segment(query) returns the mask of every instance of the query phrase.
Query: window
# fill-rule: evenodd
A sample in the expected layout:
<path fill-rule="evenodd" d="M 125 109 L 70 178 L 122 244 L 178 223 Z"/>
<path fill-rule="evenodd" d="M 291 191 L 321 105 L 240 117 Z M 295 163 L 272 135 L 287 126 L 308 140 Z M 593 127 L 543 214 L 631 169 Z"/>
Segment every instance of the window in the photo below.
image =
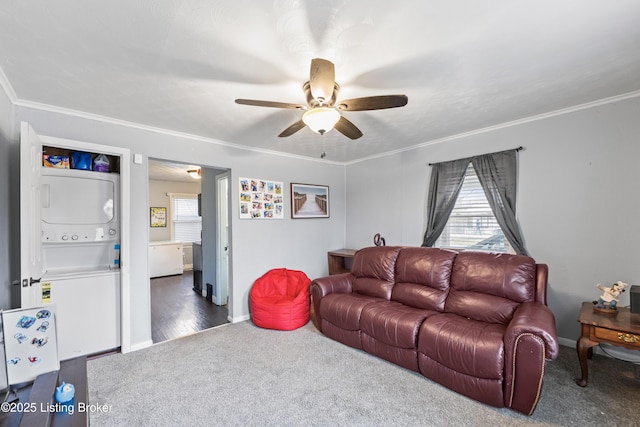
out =
<path fill-rule="evenodd" d="M 467 249 L 494 252 L 503 252 L 514 253 L 499 225 L 490 207 L 472 163 L 469 163 L 465 173 L 464 180 L 452 212 L 442 233 L 436 242 L 435 246 L 456 249 Z"/>
<path fill-rule="evenodd" d="M 198 199 L 196 194 L 171 194 L 171 196 L 172 239 L 178 241 L 185 243 L 199 242 L 201 238 L 202 223 L 201 218 L 198 214 Z"/>

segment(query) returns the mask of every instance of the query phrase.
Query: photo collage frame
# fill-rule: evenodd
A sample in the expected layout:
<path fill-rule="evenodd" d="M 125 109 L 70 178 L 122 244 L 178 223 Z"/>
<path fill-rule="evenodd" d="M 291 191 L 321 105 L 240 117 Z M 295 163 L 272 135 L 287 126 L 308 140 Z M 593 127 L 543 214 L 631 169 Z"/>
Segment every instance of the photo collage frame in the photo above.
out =
<path fill-rule="evenodd" d="M 284 219 L 284 197 L 283 182 L 262 179 L 239 177 L 239 187 L 240 219 Z"/>

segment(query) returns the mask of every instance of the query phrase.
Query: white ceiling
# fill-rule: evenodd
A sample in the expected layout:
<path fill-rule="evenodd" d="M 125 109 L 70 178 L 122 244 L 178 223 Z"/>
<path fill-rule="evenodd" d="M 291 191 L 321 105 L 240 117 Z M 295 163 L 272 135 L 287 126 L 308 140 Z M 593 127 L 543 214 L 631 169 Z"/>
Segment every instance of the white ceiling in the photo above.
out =
<path fill-rule="evenodd" d="M 174 181 L 191 183 L 194 182 L 199 182 L 188 174 L 188 171 L 193 170 L 198 170 L 202 167 L 194 165 L 178 163 L 163 160 L 149 159 L 148 164 L 148 171 L 149 179 L 154 180 Z"/>
<path fill-rule="evenodd" d="M 350 0 L 82 0 L 13 0 L 0 2 L 0 64 L 15 102 L 22 105 L 45 104 L 235 144 L 317 158 L 325 151 L 327 160 L 347 162 L 425 143 L 442 138 L 640 90 L 640 1 L 636 0 Z M 301 111 L 236 105 L 235 98 L 246 98 L 305 103 L 301 85 L 308 80 L 310 60 L 315 57 L 327 58 L 336 64 L 336 80 L 342 87 L 339 99 L 386 94 L 407 94 L 409 101 L 406 107 L 388 110 L 342 113 L 362 130 L 365 136 L 353 142 L 334 130 L 321 137 L 306 128 L 286 139 L 276 135 L 301 117 Z"/>

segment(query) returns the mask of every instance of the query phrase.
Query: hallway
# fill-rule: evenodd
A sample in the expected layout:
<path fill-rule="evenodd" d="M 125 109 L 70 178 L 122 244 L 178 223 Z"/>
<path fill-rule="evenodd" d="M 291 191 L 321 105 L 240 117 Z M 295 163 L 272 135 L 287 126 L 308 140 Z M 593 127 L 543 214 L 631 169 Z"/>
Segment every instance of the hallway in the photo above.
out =
<path fill-rule="evenodd" d="M 204 297 L 199 296 L 193 290 L 193 271 L 186 271 L 181 275 L 168 276 L 151 279 L 151 315 L 152 339 L 154 344 L 180 337 L 227 323 L 228 311 L 227 306 L 218 306 L 209 301 Z"/>

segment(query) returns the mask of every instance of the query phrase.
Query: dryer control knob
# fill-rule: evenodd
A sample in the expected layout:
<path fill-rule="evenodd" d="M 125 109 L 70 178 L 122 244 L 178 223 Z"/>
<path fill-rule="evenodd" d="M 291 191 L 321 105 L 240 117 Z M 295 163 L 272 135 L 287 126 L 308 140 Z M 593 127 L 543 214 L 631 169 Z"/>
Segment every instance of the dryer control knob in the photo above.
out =
<path fill-rule="evenodd" d="M 113 235 L 112 236 L 116 234 L 116 230 L 111 228 L 109 230 L 109 235 Z"/>
<path fill-rule="evenodd" d="M 69 237 L 67 235 L 63 235 L 62 234 L 61 239 L 64 241 L 68 240 Z"/>
<path fill-rule="evenodd" d="M 78 235 L 75 235 L 71 236 L 71 239 L 74 240 L 78 240 Z"/>

